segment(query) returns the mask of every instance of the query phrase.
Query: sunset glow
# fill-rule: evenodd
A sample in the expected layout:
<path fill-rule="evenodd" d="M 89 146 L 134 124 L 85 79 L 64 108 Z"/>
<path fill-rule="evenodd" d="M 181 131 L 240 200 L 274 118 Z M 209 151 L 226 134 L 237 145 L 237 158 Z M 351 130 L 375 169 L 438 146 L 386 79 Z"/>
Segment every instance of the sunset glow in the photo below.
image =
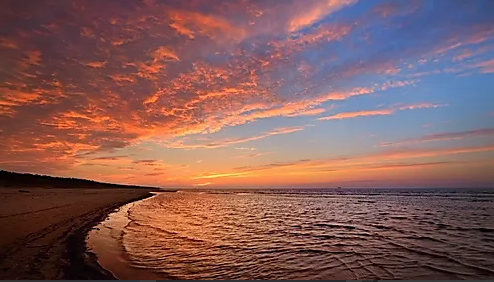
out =
<path fill-rule="evenodd" d="M 378 1 L 338 0 L 223 1 L 119 0 L 28 1 L 3 0 L 0 14 L 0 169 L 60 176 L 85 178 L 108 182 L 166 187 L 433 187 L 494 186 L 494 2 L 490 0 L 382 0 Z"/>

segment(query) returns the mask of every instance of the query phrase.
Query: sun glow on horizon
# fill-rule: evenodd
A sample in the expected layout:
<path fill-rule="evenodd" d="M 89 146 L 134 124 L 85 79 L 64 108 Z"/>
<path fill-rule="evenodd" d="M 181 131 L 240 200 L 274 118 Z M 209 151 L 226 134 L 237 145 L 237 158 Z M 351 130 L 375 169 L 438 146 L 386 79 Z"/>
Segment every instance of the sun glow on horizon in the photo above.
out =
<path fill-rule="evenodd" d="M 35 5 L 24 5 L 8 0 L 3 5 L 3 28 L 0 32 L 1 69 L 0 76 L 0 169 L 90 179 L 107 182 L 174 187 L 347 186 L 494 186 L 494 97 L 491 92 L 494 88 L 494 21 L 489 0 L 449 1 L 432 0 L 433 4 L 419 1 L 291 0 L 277 2 L 217 0 L 213 6 L 207 1 L 104 1 L 75 0 L 69 5 L 44 0 Z M 54 10 L 66 16 L 53 15 Z"/>

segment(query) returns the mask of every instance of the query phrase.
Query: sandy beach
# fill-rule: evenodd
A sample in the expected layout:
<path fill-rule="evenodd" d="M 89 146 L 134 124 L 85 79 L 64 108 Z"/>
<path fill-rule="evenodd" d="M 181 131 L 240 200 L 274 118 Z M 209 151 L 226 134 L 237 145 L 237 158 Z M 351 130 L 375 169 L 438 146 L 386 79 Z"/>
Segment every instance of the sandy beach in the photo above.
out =
<path fill-rule="evenodd" d="M 112 211 L 123 204 L 151 196 L 151 190 L 145 189 L 87 189 L 5 188 L 0 187 L 0 279 L 109 279 L 113 277 L 96 263 L 94 255 L 86 252 L 85 235 L 95 224 L 104 219 Z"/>

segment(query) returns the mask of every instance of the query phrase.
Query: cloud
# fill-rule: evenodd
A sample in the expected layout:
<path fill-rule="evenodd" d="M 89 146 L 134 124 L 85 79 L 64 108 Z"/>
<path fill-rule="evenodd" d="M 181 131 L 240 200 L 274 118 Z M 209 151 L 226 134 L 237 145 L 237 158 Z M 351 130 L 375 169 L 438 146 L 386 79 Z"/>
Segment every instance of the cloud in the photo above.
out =
<path fill-rule="evenodd" d="M 412 80 L 399 80 L 395 81 L 389 81 L 383 84 L 381 87 L 382 90 L 386 90 L 392 88 L 409 86 L 410 85 L 415 85 L 416 81 Z"/>
<path fill-rule="evenodd" d="M 169 26 L 177 32 L 177 34 L 187 37 L 189 39 L 194 39 L 197 34 L 210 37 L 217 39 L 221 36 L 226 36 L 229 38 L 239 40 L 245 36 L 246 32 L 242 27 L 237 27 L 231 22 L 218 15 L 204 14 L 195 11 L 174 9 L 170 9 L 166 12 L 170 20 Z"/>
<path fill-rule="evenodd" d="M 143 175 L 145 176 L 157 176 L 164 175 L 164 173 L 158 173 L 160 172 L 156 173 L 149 173 Z"/>
<path fill-rule="evenodd" d="M 466 4 L 462 1 L 452 0 L 429 7 L 420 1 L 362 5 L 353 0 L 275 1 L 182 1 L 86 1 L 76 0 L 70 5 L 55 1 L 44 1 L 38 5 L 19 5 L 10 0 L 3 8 L 10 13 L 4 20 L 6 26 L 17 27 L 3 29 L 0 38 L 2 61 L 0 69 L 0 159 L 2 167 L 33 171 L 65 171 L 79 166 L 81 155 L 98 156 L 150 141 L 159 140 L 172 146 L 222 147 L 261 139 L 271 135 L 261 134 L 248 138 L 212 140 L 205 144 L 182 144 L 169 141 L 186 136 L 219 132 L 223 129 L 276 117 L 297 118 L 320 115 L 332 109 L 328 102 L 335 104 L 399 87 L 419 86 L 420 81 L 403 79 L 406 65 L 420 61 L 434 69 L 417 70 L 416 77 L 439 74 L 444 70 L 434 66 L 435 60 L 453 62 L 452 69 L 465 69 L 470 72 L 489 73 L 493 67 L 490 58 L 483 57 L 490 50 L 477 48 L 493 39 L 491 5 L 480 2 Z M 55 11 L 64 17 L 48 16 Z"/>
<path fill-rule="evenodd" d="M 107 167 L 111 166 L 109 164 L 95 163 L 84 163 L 80 165 L 83 166 L 102 166 Z"/>
<path fill-rule="evenodd" d="M 429 108 L 435 108 L 443 106 L 445 105 L 426 103 L 421 103 L 417 104 L 413 104 L 409 105 L 401 106 L 397 108 L 382 109 L 376 110 L 359 111 L 351 112 L 345 112 L 339 113 L 335 115 L 323 117 L 316 119 L 322 121 L 328 120 L 341 119 L 345 119 L 366 116 L 392 115 L 398 110 L 409 110 Z"/>
<path fill-rule="evenodd" d="M 380 3 L 373 7 L 373 12 L 383 17 L 391 17 L 402 16 L 413 12 L 420 8 L 421 1 L 385 1 Z"/>
<path fill-rule="evenodd" d="M 332 109 L 336 105 L 331 105 L 325 109 L 321 108 L 314 108 L 324 103 L 330 101 L 341 101 L 358 96 L 371 94 L 380 89 L 380 86 L 376 86 L 372 87 L 360 87 L 345 91 L 336 91 L 322 94 L 312 97 L 300 100 L 295 100 L 282 105 L 256 104 L 251 108 L 245 105 L 239 112 L 233 112 L 231 116 L 224 117 L 221 124 L 213 128 L 221 128 L 225 126 L 231 126 L 243 124 L 260 119 L 275 117 L 296 117 L 318 115 L 328 110 Z M 394 87 L 401 87 L 409 84 L 404 82 L 402 83 L 398 83 L 388 84 L 387 89 Z M 217 123 L 216 119 L 208 122 L 210 125 Z"/>
<path fill-rule="evenodd" d="M 453 61 L 458 62 L 469 60 L 469 61 L 473 59 L 477 58 L 485 53 L 492 51 L 492 46 L 481 46 L 483 47 L 471 48 L 467 48 L 463 49 L 453 56 Z"/>
<path fill-rule="evenodd" d="M 113 75 L 107 75 L 111 78 L 116 82 L 119 83 L 121 82 L 134 83 L 136 82 L 136 78 L 134 76 L 130 76 L 124 75 L 117 74 Z"/>
<path fill-rule="evenodd" d="M 446 106 L 448 105 L 435 104 L 429 103 L 417 103 L 419 104 L 414 104 L 402 106 L 397 109 L 402 110 L 410 110 L 419 109 L 432 108 L 436 108 Z"/>
<path fill-rule="evenodd" d="M 157 165 L 158 160 L 150 159 L 145 159 L 141 160 L 133 160 L 132 163 L 135 164 L 152 165 Z"/>
<path fill-rule="evenodd" d="M 129 166 L 125 167 L 117 167 L 117 170 L 137 170 L 137 168 L 132 166 Z"/>
<path fill-rule="evenodd" d="M 308 116 L 312 116 L 321 114 L 327 111 L 325 110 L 327 109 L 319 108 L 312 108 L 314 109 L 309 109 L 301 111 L 297 113 L 292 113 L 285 115 L 288 117 L 293 117 Z"/>
<path fill-rule="evenodd" d="M 193 180 L 202 179 L 208 179 L 221 178 L 240 177 L 245 175 L 247 173 L 209 173 L 207 174 L 206 174 L 190 178 Z"/>
<path fill-rule="evenodd" d="M 463 139 L 469 137 L 478 137 L 485 136 L 494 135 L 494 128 L 485 128 L 481 129 L 478 129 L 465 131 L 455 132 L 440 133 L 432 134 L 416 138 L 412 138 L 394 142 L 381 143 L 381 146 L 390 146 L 407 144 L 412 143 L 428 142 L 437 141 L 449 140 L 458 139 Z"/>
<path fill-rule="evenodd" d="M 262 156 L 268 155 L 272 153 L 273 152 L 264 152 L 260 153 L 254 153 L 242 155 L 236 156 L 239 158 L 256 158 Z"/>
<path fill-rule="evenodd" d="M 435 166 L 452 164 L 460 164 L 463 162 L 444 162 L 440 161 L 418 162 L 409 162 L 412 160 L 422 158 L 431 158 L 441 156 L 486 152 L 494 152 L 494 146 L 478 146 L 476 147 L 450 147 L 437 149 L 433 148 L 424 149 L 418 148 L 413 148 L 393 150 L 385 150 L 375 153 L 341 157 L 337 157 L 322 159 L 305 159 L 289 162 L 283 162 L 271 163 L 263 165 L 238 167 L 234 168 L 231 172 L 217 173 L 211 174 L 212 179 L 216 176 L 221 177 L 233 177 L 237 176 L 248 177 L 263 175 L 274 175 L 292 173 L 305 175 L 314 174 L 323 174 L 333 172 L 355 171 L 383 169 L 401 169 L 405 168 Z"/>
<path fill-rule="evenodd" d="M 256 148 L 242 147 L 237 147 L 234 149 L 241 150 L 250 150 L 251 151 L 256 150 Z"/>
<path fill-rule="evenodd" d="M 17 49 L 19 48 L 17 43 L 13 40 L 8 38 L 0 38 L 0 46 L 6 48 L 13 49 Z"/>
<path fill-rule="evenodd" d="M 370 170 L 391 169 L 402 169 L 428 167 L 439 166 L 455 164 L 464 164 L 461 162 L 420 162 L 416 163 L 395 163 L 379 165 L 373 165 L 367 166 L 361 169 Z"/>
<path fill-rule="evenodd" d="M 105 156 L 92 158 L 91 160 L 101 160 L 114 161 L 128 158 L 130 156 L 126 155 L 119 155 L 117 156 Z"/>
<path fill-rule="evenodd" d="M 39 66 L 41 62 L 42 52 L 38 50 L 35 50 L 31 51 L 24 51 L 22 59 L 19 63 L 21 69 L 26 69 L 32 66 Z"/>
<path fill-rule="evenodd" d="M 357 117 L 366 116 L 386 115 L 390 115 L 394 113 L 394 109 L 383 109 L 381 110 L 360 111 L 353 112 L 349 112 L 339 113 L 335 115 L 326 117 L 319 118 L 317 119 L 323 121 L 325 120 L 340 119 L 344 119 Z"/>
<path fill-rule="evenodd" d="M 208 186 L 212 184 L 211 182 L 204 182 L 206 183 L 201 183 L 193 184 L 193 186 L 201 187 L 204 186 Z"/>
<path fill-rule="evenodd" d="M 289 21 L 289 31 L 293 32 L 309 26 L 326 17 L 330 14 L 344 7 L 352 4 L 358 1 L 356 0 L 320 0 L 316 1 L 312 1 L 310 4 L 306 2 L 296 8 L 303 8 Z M 305 8 L 302 6 L 309 7 L 304 9 Z"/>
<path fill-rule="evenodd" d="M 436 156 L 449 155 L 471 153 L 494 151 L 494 146 L 478 146 L 476 147 L 454 147 L 450 148 L 430 149 L 422 149 L 406 150 L 402 149 L 400 150 L 386 151 L 379 154 L 377 156 L 387 159 L 413 158 L 432 157 Z"/>
<path fill-rule="evenodd" d="M 93 68 L 103 68 L 106 64 L 108 62 L 104 61 L 100 62 L 101 61 L 97 61 L 93 62 L 85 63 L 85 65 Z"/>
<path fill-rule="evenodd" d="M 276 128 L 272 130 L 259 135 L 244 138 L 228 139 L 220 141 L 214 143 L 200 144 L 184 144 L 183 140 L 176 141 L 172 143 L 166 143 L 165 146 L 169 148 L 184 149 L 211 149 L 225 147 L 236 144 L 244 143 L 258 140 L 277 135 L 287 134 L 295 132 L 301 131 L 305 128 L 302 126 L 296 126 L 294 127 L 290 127 Z M 241 149 L 246 149 L 245 147 Z"/>
<path fill-rule="evenodd" d="M 180 61 L 180 60 L 175 52 L 169 48 L 165 46 L 161 46 L 152 52 L 152 56 L 154 60 L 154 61 L 165 60 Z"/>
<path fill-rule="evenodd" d="M 482 73 L 494 73 L 494 59 L 492 59 L 490 60 L 484 61 L 479 63 L 475 65 L 476 67 L 480 68 Z"/>
<path fill-rule="evenodd" d="M 485 74 L 493 73 L 494 71 L 494 59 L 490 60 L 486 60 L 478 59 L 477 57 L 477 59 L 467 62 L 455 67 L 450 67 L 445 69 L 444 72 L 449 73 L 451 73 L 455 74 L 459 76 L 467 76 L 471 75 L 476 72 L 477 72 Z"/>
<path fill-rule="evenodd" d="M 253 172 L 265 171 L 266 170 L 285 168 L 290 168 L 308 165 L 310 166 L 314 166 L 323 164 L 323 162 L 316 160 L 316 161 L 308 159 L 297 160 L 299 161 L 289 162 L 281 162 L 266 164 L 267 165 L 254 166 L 240 167 L 234 168 L 235 171 L 239 171 L 245 174 Z"/>

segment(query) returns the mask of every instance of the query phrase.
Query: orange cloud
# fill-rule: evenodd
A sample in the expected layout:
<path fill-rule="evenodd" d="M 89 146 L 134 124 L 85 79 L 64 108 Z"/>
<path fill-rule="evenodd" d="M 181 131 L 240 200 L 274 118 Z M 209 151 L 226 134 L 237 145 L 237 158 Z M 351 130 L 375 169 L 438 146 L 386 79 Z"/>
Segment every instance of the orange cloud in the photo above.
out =
<path fill-rule="evenodd" d="M 145 159 L 143 160 L 135 160 L 131 162 L 135 164 L 136 164 L 153 165 L 157 163 L 159 161 L 152 159 Z"/>
<path fill-rule="evenodd" d="M 243 155 L 236 156 L 239 158 L 256 158 L 262 156 L 268 155 L 272 153 L 270 152 L 265 152 L 261 153 L 254 153 Z"/>
<path fill-rule="evenodd" d="M 169 48 L 165 46 L 160 46 L 160 47 L 153 51 L 152 53 L 152 57 L 153 57 L 155 61 L 164 60 L 169 60 L 180 61 L 179 57 L 177 55 L 174 51 Z"/>
<path fill-rule="evenodd" d="M 281 106 L 274 106 L 262 104 L 256 104 L 254 108 L 244 107 L 239 112 L 232 112 L 231 118 L 225 117 L 222 119 L 223 125 L 218 126 L 220 128 L 227 125 L 236 125 L 259 119 L 279 116 L 294 117 L 316 115 L 320 114 L 325 111 L 321 108 L 313 108 L 327 101 L 341 101 L 356 96 L 365 95 L 373 93 L 381 87 L 376 86 L 374 87 L 361 87 L 346 91 L 338 91 L 316 96 L 305 100 L 290 102 L 286 103 Z M 405 83 L 395 83 L 387 86 L 388 88 L 395 87 L 400 87 L 409 84 Z M 209 121 L 210 125 L 216 121 Z M 330 109 L 334 107 L 334 104 L 328 108 Z M 245 112 L 250 112 L 247 114 L 241 114 Z M 426 105 L 422 105 L 424 108 Z"/>
<path fill-rule="evenodd" d="M 191 180 L 206 179 L 222 178 L 237 177 L 241 177 L 246 175 L 248 173 L 243 173 L 211 173 L 194 177 L 191 178 Z"/>
<path fill-rule="evenodd" d="M 156 172 L 158 173 L 149 173 L 143 175 L 145 176 L 160 176 L 166 174 L 164 173 Z"/>
<path fill-rule="evenodd" d="M 164 64 L 163 64 L 158 61 L 154 61 L 150 63 L 138 62 L 134 64 L 130 63 L 128 64 L 133 66 L 138 70 L 137 72 L 137 76 L 145 79 L 152 80 L 157 80 L 159 74 L 162 70 L 164 68 Z"/>
<path fill-rule="evenodd" d="M 358 168 L 359 171 L 363 171 L 384 170 L 403 170 L 407 171 L 411 169 L 429 169 L 432 167 L 444 166 L 459 165 L 464 165 L 468 163 L 464 162 L 419 162 L 417 163 L 393 163 L 389 164 L 373 165 L 363 166 Z"/>
<path fill-rule="evenodd" d="M 24 56 L 23 61 L 26 65 L 39 66 L 41 62 L 41 55 L 42 57 L 41 51 L 37 50 L 32 51 L 24 52 Z"/>
<path fill-rule="evenodd" d="M 339 113 L 335 115 L 324 117 L 318 118 L 317 120 L 323 121 L 327 120 L 342 119 L 352 118 L 364 116 L 391 115 L 393 114 L 398 110 L 410 110 L 428 108 L 435 108 L 440 107 L 445 105 L 441 105 L 429 103 L 420 103 L 418 104 L 414 104 L 403 106 L 397 108 L 393 108 L 374 110 L 347 112 Z"/>
<path fill-rule="evenodd" d="M 302 111 L 295 113 L 290 113 L 285 116 L 290 117 L 294 117 L 305 116 L 309 116 L 318 115 L 323 113 L 326 112 L 326 109 L 320 108 L 314 108 L 312 109 L 302 110 Z"/>
<path fill-rule="evenodd" d="M 243 177 L 248 177 L 266 175 L 285 175 L 286 173 L 306 175 L 313 174 L 322 174 L 353 171 L 384 169 L 399 169 L 415 167 L 419 168 L 429 166 L 448 165 L 448 162 L 441 162 L 437 161 L 409 163 L 405 161 L 421 158 L 430 158 L 440 156 L 474 153 L 485 152 L 494 152 L 494 146 L 480 146 L 478 147 L 457 147 L 434 149 L 421 149 L 417 148 L 413 149 L 391 150 L 382 151 L 376 153 L 344 157 L 312 160 L 308 159 L 290 162 L 280 163 L 274 163 L 257 166 L 238 167 L 233 169 L 233 172 L 215 173 L 216 175 L 244 173 Z M 449 162 L 449 164 L 460 164 L 463 162 Z M 386 163 L 389 161 L 398 161 L 401 163 Z"/>
<path fill-rule="evenodd" d="M 135 83 L 136 81 L 136 79 L 132 76 L 128 75 L 115 74 L 111 75 L 107 75 L 111 78 L 116 82 L 122 82 Z"/>
<path fill-rule="evenodd" d="M 191 149 L 202 149 L 207 148 L 211 149 L 229 146 L 231 145 L 249 142 L 259 140 L 271 136 L 291 133 L 303 130 L 305 128 L 302 126 L 297 126 L 294 127 L 277 128 L 271 131 L 255 136 L 245 138 L 229 139 L 213 143 L 203 144 L 184 144 L 182 140 L 165 144 L 169 148 L 186 149 L 190 150 Z"/>
<path fill-rule="evenodd" d="M 328 100 L 345 100 L 351 97 L 370 94 L 374 93 L 375 89 L 373 88 L 356 88 L 351 91 L 345 92 L 336 92 L 330 93 L 323 97 L 323 101 L 327 99 Z"/>
<path fill-rule="evenodd" d="M 183 35 L 189 38 L 190 39 L 194 39 L 195 37 L 194 32 L 186 27 L 177 22 L 174 22 L 169 25 L 169 26 L 175 30 L 178 34 Z"/>
<path fill-rule="evenodd" d="M 0 87 L 0 91 L 2 94 L 0 97 L 0 107 L 5 109 L 6 112 L 14 112 L 14 107 L 34 103 L 34 104 L 39 103 L 43 100 L 43 91 L 39 91 L 17 90 L 9 89 L 11 88 Z"/>
<path fill-rule="evenodd" d="M 204 186 L 208 186 L 214 183 L 208 182 L 204 182 L 206 183 L 201 183 L 193 184 L 193 186 L 201 187 Z"/>
<path fill-rule="evenodd" d="M 276 46 L 278 52 L 272 56 L 281 58 L 296 51 L 300 51 L 315 44 L 319 43 L 336 41 L 340 40 L 349 33 L 352 29 L 353 25 L 349 24 L 324 24 L 307 33 L 299 34 L 293 38 L 279 42 L 271 42 L 272 45 Z"/>
<path fill-rule="evenodd" d="M 0 38 L 0 46 L 6 48 L 14 49 L 18 49 L 19 48 L 17 44 L 14 40 L 7 38 Z"/>
<path fill-rule="evenodd" d="M 203 14 L 198 12 L 173 9 L 166 10 L 166 12 L 171 22 L 170 27 L 174 29 L 178 34 L 187 36 L 189 38 L 194 38 L 196 33 L 218 39 L 225 36 L 228 38 L 239 40 L 243 38 L 246 34 L 245 30 L 232 24 L 225 19 L 219 16 Z"/>
<path fill-rule="evenodd" d="M 376 81 L 359 80 L 361 75 L 399 75 L 404 63 L 415 62 L 420 58 L 432 62 L 428 56 L 435 53 L 440 55 L 466 47 L 474 51 L 477 44 L 492 39 L 492 25 L 464 23 L 451 32 L 450 20 L 437 13 L 433 41 L 427 32 L 413 33 L 418 30 L 428 31 L 427 21 L 417 21 L 414 14 L 399 19 L 410 4 L 389 6 L 377 19 L 374 13 L 358 13 L 358 17 L 336 12 L 357 2 L 352 0 L 276 1 L 225 1 L 219 5 L 208 5 L 207 1 L 152 1 L 130 2 L 123 5 L 114 1 L 97 2 L 76 0 L 68 6 L 45 2 L 32 6 L 6 4 L 7 17 L 5 23 L 19 28 L 3 30 L 0 46 L 4 54 L 2 58 L 0 94 L 0 162 L 12 161 L 9 168 L 33 171 L 64 171 L 85 164 L 88 171 L 95 161 L 107 171 L 120 167 L 137 167 L 144 173 L 151 173 L 163 163 L 147 166 L 143 163 L 132 163 L 131 159 L 109 160 L 89 160 L 122 150 L 132 150 L 137 144 L 163 143 L 178 147 L 224 147 L 287 133 L 291 130 L 259 134 L 244 138 L 227 138 L 220 140 L 195 140 L 201 144 L 169 141 L 189 135 L 215 133 L 225 128 L 275 117 L 303 117 L 320 115 L 332 109 L 329 101 L 336 103 L 396 87 L 412 86 L 414 81 L 389 81 L 379 85 Z M 374 19 L 378 26 L 388 26 L 384 31 L 411 45 L 390 49 L 386 43 L 375 39 L 369 29 L 375 26 Z M 468 59 L 469 69 L 490 72 L 490 60 L 481 61 Z M 425 105 L 398 106 L 383 111 L 433 107 Z M 395 26 L 402 19 L 410 25 L 399 27 L 407 35 L 401 37 Z M 68 17 L 47 17 L 47 11 L 55 10 Z M 185 168 L 177 168 L 176 178 L 189 179 L 177 173 Z M 118 180 L 118 173 L 111 171 L 111 176 Z M 143 179 L 138 175 L 127 175 L 137 180 Z M 326 21 L 331 16 L 338 16 L 334 21 Z M 381 16 L 393 17 L 392 21 Z"/>
<path fill-rule="evenodd" d="M 101 61 L 94 61 L 96 62 L 91 62 L 84 64 L 87 66 L 94 68 L 101 68 L 105 66 L 107 62 L 105 61 L 99 62 Z"/>
<path fill-rule="evenodd" d="M 90 29 L 86 27 L 81 27 L 80 30 L 80 35 L 86 37 L 94 37 L 94 32 Z"/>
<path fill-rule="evenodd" d="M 112 161 L 116 161 L 128 158 L 130 156 L 124 155 L 121 155 L 117 156 L 105 156 L 92 158 L 91 160 L 97 160 Z"/>

